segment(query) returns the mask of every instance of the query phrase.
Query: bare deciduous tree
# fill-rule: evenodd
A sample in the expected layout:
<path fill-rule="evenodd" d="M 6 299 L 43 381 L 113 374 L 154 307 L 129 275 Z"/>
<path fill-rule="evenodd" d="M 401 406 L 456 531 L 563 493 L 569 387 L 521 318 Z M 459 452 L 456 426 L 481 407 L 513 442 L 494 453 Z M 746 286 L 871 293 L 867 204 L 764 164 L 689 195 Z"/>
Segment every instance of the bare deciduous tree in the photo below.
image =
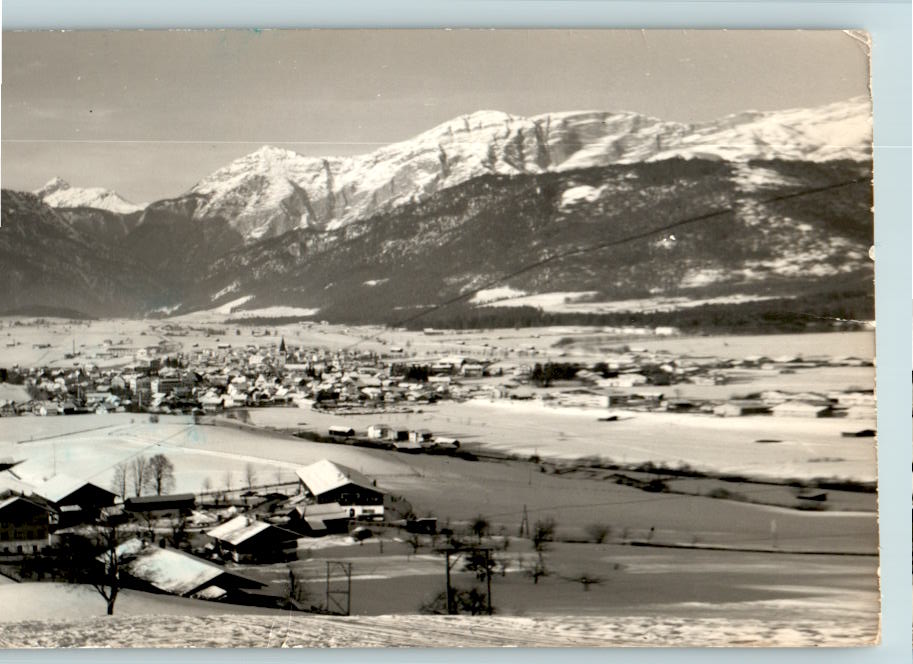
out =
<path fill-rule="evenodd" d="M 113 524 L 99 524 L 97 528 L 98 540 L 103 550 L 100 556 L 101 566 L 96 574 L 91 575 L 91 586 L 105 599 L 107 606 L 107 615 L 113 615 L 115 602 L 120 589 L 119 564 L 119 556 L 117 548 L 119 543 L 117 529 Z"/>
<path fill-rule="evenodd" d="M 248 489 L 252 488 L 256 475 L 256 471 L 252 463 L 247 463 L 245 466 L 245 479 Z"/>
<path fill-rule="evenodd" d="M 144 456 L 137 456 L 132 461 L 130 465 L 130 476 L 132 489 L 135 496 L 141 496 L 148 483 L 148 474 L 149 470 L 148 461 Z"/>
<path fill-rule="evenodd" d="M 405 542 L 411 547 L 412 551 L 411 550 L 412 555 L 416 554 L 422 545 L 422 541 L 420 537 L 417 533 L 410 533 L 406 539 Z"/>
<path fill-rule="evenodd" d="M 532 535 L 532 543 L 537 555 L 536 561 L 530 573 L 536 585 L 540 578 L 549 574 L 548 570 L 545 563 L 545 553 L 550 542 L 554 539 L 555 523 L 553 519 L 548 519 L 536 521 Z"/>
<path fill-rule="evenodd" d="M 148 462 L 148 468 L 149 482 L 156 495 L 161 495 L 172 487 L 174 483 L 174 467 L 172 462 L 163 454 L 156 454 L 151 457 Z"/>
<path fill-rule="evenodd" d="M 473 521 L 471 525 L 471 530 L 476 537 L 478 542 L 481 542 L 482 538 L 487 535 L 490 529 L 490 523 L 487 518 L 479 514 Z"/>
<path fill-rule="evenodd" d="M 112 489 L 122 500 L 126 499 L 129 473 L 129 464 L 126 462 L 120 462 L 114 466 L 114 474 L 112 480 Z"/>

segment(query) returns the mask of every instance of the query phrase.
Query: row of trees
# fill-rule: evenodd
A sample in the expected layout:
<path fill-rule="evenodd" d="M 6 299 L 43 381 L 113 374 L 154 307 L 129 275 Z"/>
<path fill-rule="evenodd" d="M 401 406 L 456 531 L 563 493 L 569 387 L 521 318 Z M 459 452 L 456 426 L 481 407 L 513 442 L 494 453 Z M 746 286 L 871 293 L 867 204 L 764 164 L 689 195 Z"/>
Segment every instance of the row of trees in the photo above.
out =
<path fill-rule="evenodd" d="M 482 544 L 491 533 L 491 522 L 480 514 L 470 523 L 471 540 L 462 542 L 451 535 L 450 542 L 451 551 L 463 556 L 464 569 L 473 573 L 478 582 L 490 581 L 499 568 L 502 576 L 507 572 L 509 560 L 505 553 L 510 544 L 510 539 L 504 539 L 500 549 L 495 550 Z M 423 602 L 419 607 L 419 612 L 428 614 L 465 613 L 476 615 L 487 613 L 490 605 L 488 593 L 483 589 L 474 587 L 466 588 L 453 587 L 449 592 L 442 592 Z M 546 518 L 535 522 L 528 532 L 534 555 L 533 559 L 525 561 L 521 555 L 519 562 L 526 575 L 536 584 L 544 577 L 556 574 L 547 563 L 547 554 L 555 537 L 556 523 L 552 518 Z M 591 586 L 603 583 L 603 578 L 588 572 L 582 572 L 569 576 L 560 576 L 563 580 L 580 584 L 584 591 L 589 591 Z M 594 524 L 587 528 L 588 535 L 595 543 L 604 543 L 611 531 L 609 526 L 602 524 Z M 408 540 L 416 551 L 421 543 L 416 535 Z"/>
<path fill-rule="evenodd" d="M 157 495 L 163 495 L 172 489 L 174 485 L 174 464 L 164 455 L 160 453 L 147 458 L 141 455 L 130 460 L 119 463 L 114 467 L 114 476 L 112 482 L 112 490 L 118 495 L 125 499 L 130 495 L 138 497 L 146 493 L 153 493 Z"/>
<path fill-rule="evenodd" d="M 650 327 L 669 326 L 679 328 L 682 332 L 749 333 L 785 333 L 832 327 L 834 319 L 845 321 L 844 328 L 862 325 L 851 321 L 871 320 L 874 316 L 874 296 L 871 289 L 863 289 L 853 282 L 854 277 L 847 277 L 846 289 L 831 289 L 793 298 L 787 297 L 734 304 L 710 304 L 668 311 L 619 312 L 615 313 L 551 312 L 533 307 L 475 307 L 466 304 L 449 306 L 408 321 L 391 321 L 413 331 L 432 326 L 437 328 L 462 330 L 564 326 L 620 327 L 625 326 Z"/>

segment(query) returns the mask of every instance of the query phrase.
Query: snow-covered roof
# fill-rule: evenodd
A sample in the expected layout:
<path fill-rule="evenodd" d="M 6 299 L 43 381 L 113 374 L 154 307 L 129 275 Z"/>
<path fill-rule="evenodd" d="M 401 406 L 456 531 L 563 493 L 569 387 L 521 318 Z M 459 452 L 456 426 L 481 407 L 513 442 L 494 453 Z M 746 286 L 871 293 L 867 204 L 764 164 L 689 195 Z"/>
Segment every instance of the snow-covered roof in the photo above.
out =
<path fill-rule="evenodd" d="M 312 519 L 326 520 L 331 519 L 347 519 L 349 516 L 349 508 L 341 506 L 337 501 L 332 503 L 316 504 L 311 503 L 307 504 L 297 505 L 296 510 L 300 516 L 309 520 Z"/>
<path fill-rule="evenodd" d="M 131 576 L 144 581 L 162 591 L 178 595 L 187 595 L 203 585 L 228 572 L 223 568 L 207 561 L 177 550 L 144 545 L 137 539 L 132 539 L 118 547 L 118 556 L 136 556 L 123 566 Z M 244 578 L 231 574 L 252 584 L 257 583 Z"/>
<path fill-rule="evenodd" d="M 57 474 L 35 488 L 34 493 L 54 503 L 58 503 L 85 486 L 91 486 L 101 491 L 108 491 L 88 481 L 63 474 Z"/>
<path fill-rule="evenodd" d="M 360 472 L 339 464 L 324 459 L 313 464 L 298 468 L 296 474 L 312 494 L 316 496 L 346 485 L 351 484 L 376 490 L 371 480 Z"/>
<path fill-rule="evenodd" d="M 244 515 L 240 515 L 208 531 L 207 535 L 235 546 L 249 539 L 255 535 L 269 528 L 270 524 L 250 518 Z"/>
<path fill-rule="evenodd" d="M 217 600 L 227 595 L 227 591 L 215 585 L 211 585 L 198 592 L 194 593 L 191 597 L 198 599 Z"/>
<path fill-rule="evenodd" d="M 29 494 L 35 492 L 35 485 L 21 479 L 9 472 L 2 472 L 0 475 L 0 493 L 7 491 L 23 494 Z"/>

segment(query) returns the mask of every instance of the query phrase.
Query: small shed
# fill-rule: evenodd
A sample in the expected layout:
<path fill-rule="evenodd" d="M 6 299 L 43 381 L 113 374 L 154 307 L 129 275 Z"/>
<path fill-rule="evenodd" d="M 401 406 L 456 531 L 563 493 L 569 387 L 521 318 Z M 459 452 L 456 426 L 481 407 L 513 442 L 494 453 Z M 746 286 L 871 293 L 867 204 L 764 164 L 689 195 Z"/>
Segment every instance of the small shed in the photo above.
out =
<path fill-rule="evenodd" d="M 334 502 L 321 504 L 309 503 L 303 503 L 296 506 L 290 515 L 291 519 L 289 525 L 306 536 L 320 536 L 332 533 L 347 533 L 349 521 L 354 517 L 354 508 L 346 507 Z"/>
<path fill-rule="evenodd" d="M 713 410 L 714 415 L 721 417 L 733 417 L 753 415 L 766 415 L 770 414 L 771 410 L 770 406 L 762 401 L 758 400 L 731 400 L 731 401 L 715 406 Z"/>
<path fill-rule="evenodd" d="M 169 495 L 133 497 L 127 498 L 124 503 L 124 512 L 138 514 L 154 518 L 176 518 L 189 515 L 195 507 L 196 503 L 195 495 L 191 493 Z"/>
<path fill-rule="evenodd" d="M 430 442 L 433 438 L 433 434 L 430 430 L 426 429 L 420 429 L 416 430 L 409 431 L 409 441 L 419 443 Z"/>
<path fill-rule="evenodd" d="M 291 531 L 244 515 L 240 515 L 210 530 L 206 534 L 211 537 L 223 558 L 229 558 L 235 562 L 265 563 L 293 560 L 296 556 L 298 534 Z"/>
<path fill-rule="evenodd" d="M 388 432 L 387 439 L 394 442 L 399 441 L 408 441 L 409 437 L 409 429 L 402 427 L 391 427 Z"/>
<path fill-rule="evenodd" d="M 832 408 L 828 405 L 818 404 L 799 401 L 787 401 L 773 407 L 771 410 L 774 416 L 781 417 L 808 417 L 812 418 L 825 417 L 831 414 Z"/>
<path fill-rule="evenodd" d="M 388 438 L 392 429 L 388 424 L 372 424 L 367 429 L 367 436 L 372 439 L 381 440 Z"/>

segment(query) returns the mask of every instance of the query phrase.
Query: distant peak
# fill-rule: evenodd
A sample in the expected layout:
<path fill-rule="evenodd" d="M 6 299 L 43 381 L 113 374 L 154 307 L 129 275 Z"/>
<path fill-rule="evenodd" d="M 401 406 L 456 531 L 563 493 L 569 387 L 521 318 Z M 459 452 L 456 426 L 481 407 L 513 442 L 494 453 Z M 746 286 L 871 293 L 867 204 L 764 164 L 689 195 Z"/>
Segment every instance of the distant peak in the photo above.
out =
<path fill-rule="evenodd" d="M 519 118 L 503 111 L 495 110 L 479 110 L 474 112 L 463 114 L 443 124 L 447 125 L 467 123 L 472 127 L 509 122 Z"/>
<path fill-rule="evenodd" d="M 58 191 L 70 189 L 70 184 L 66 181 L 59 177 L 55 177 L 50 180 L 42 187 L 34 192 L 37 196 L 42 197 Z"/>
<path fill-rule="evenodd" d="M 270 159 L 280 159 L 294 157 L 299 157 L 298 153 L 287 149 L 269 145 L 265 145 L 248 155 L 252 157 Z"/>

